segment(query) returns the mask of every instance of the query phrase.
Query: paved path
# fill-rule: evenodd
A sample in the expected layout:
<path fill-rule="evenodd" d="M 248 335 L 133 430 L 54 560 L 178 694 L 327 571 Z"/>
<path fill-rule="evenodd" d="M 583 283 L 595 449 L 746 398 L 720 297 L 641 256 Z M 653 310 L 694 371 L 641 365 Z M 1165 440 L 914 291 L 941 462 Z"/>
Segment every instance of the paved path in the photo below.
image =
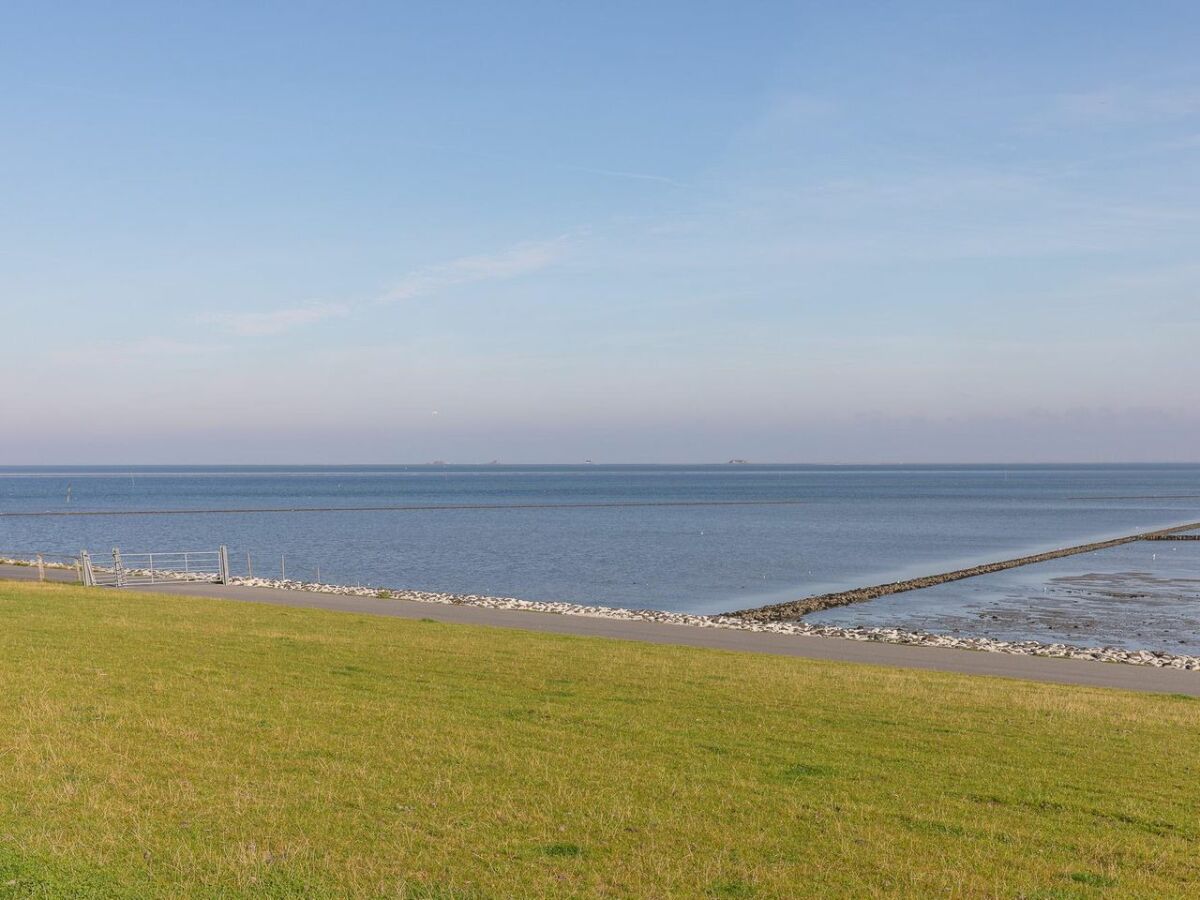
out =
<path fill-rule="evenodd" d="M 189 583 L 155 585 L 153 592 L 235 600 L 405 618 L 428 618 L 443 622 L 500 627 L 559 634 L 569 634 L 829 660 L 1142 691 L 1169 692 L 1200 697 L 1200 673 L 1119 664 L 871 642 L 809 636 L 795 636 L 577 616 L 336 595 L 265 588 Z M 0 565 L 0 578 L 37 580 L 36 569 Z M 74 580 L 74 573 L 47 569 L 47 575 L 57 580 Z"/>

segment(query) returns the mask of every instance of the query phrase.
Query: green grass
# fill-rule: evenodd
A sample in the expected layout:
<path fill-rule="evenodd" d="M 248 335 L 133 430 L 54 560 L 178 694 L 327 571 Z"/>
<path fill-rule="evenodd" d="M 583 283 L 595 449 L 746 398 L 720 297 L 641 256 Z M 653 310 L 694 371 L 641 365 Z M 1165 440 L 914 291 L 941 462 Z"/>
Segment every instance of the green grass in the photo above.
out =
<path fill-rule="evenodd" d="M 646 897 L 923 896 L 1093 897 L 1198 895 L 1200 881 L 1200 703 L 1187 699 L 750 655 L 58 586 L 0 584 L 0 896 L 520 897 L 597 895 Z"/>

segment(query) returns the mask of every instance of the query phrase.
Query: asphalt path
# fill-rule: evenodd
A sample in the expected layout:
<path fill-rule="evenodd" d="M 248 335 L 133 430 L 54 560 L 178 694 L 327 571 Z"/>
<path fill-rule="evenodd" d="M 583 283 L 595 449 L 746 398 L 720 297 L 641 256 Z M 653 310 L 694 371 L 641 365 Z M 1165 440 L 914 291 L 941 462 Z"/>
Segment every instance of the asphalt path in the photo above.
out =
<path fill-rule="evenodd" d="M 209 598 L 412 619 L 426 618 L 442 622 L 735 651 L 1075 685 L 1200 696 L 1200 673 L 1115 663 L 1063 659 L 808 636 L 774 634 L 658 623 L 521 611 L 266 588 L 180 582 L 124 589 Z M 37 580 L 36 568 L 0 565 L 0 579 Z M 74 572 L 47 568 L 47 578 L 58 581 L 74 581 Z"/>

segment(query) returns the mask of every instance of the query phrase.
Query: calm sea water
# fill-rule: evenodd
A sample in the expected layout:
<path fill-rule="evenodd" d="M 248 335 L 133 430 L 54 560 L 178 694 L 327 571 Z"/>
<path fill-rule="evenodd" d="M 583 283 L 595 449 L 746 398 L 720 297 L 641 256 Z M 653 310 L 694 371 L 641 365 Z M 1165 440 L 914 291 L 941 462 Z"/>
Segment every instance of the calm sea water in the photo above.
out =
<path fill-rule="evenodd" d="M 114 544 L 128 551 L 213 548 L 226 543 L 236 569 L 244 571 L 249 553 L 255 574 L 278 576 L 283 556 L 289 576 L 338 582 L 709 612 L 917 575 L 1147 528 L 1200 520 L 1200 466 L 823 467 L 819 466 L 502 466 L 59 468 L 0 468 L 0 513 L 346 507 L 332 512 L 240 512 L 215 514 L 21 517 L 0 515 L 0 551 L 75 551 L 84 546 L 102 558 Z M 533 508 L 373 511 L 364 506 L 449 505 L 537 505 Z M 587 503 L 691 503 L 712 501 L 748 505 L 575 507 Z"/>

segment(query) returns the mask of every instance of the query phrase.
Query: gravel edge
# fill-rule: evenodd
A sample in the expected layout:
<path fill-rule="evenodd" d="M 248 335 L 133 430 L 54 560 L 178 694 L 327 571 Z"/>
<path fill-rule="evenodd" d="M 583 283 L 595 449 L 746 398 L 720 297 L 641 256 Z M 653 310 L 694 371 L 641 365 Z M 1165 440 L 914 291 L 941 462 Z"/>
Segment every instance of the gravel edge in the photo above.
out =
<path fill-rule="evenodd" d="M 586 605 L 574 603 L 523 600 L 516 598 L 341 585 L 241 576 L 230 579 L 232 585 L 335 595 L 367 597 L 446 605 L 463 605 L 484 608 L 632 621 L 642 621 L 701 628 L 716 628 L 761 633 L 835 638 L 848 640 L 949 648 L 1018 655 L 1075 659 L 1196 671 L 1200 671 L 1200 657 L 1152 650 L 1130 650 L 1112 647 L 1083 647 L 1069 644 L 1032 641 L 1006 641 L 983 637 L 962 637 L 881 627 L 813 625 L 802 621 L 753 621 L 731 615 L 697 615 L 656 610 Z M 216 582 L 215 578 L 206 576 L 187 578 L 176 576 L 165 580 Z M 30 561 L 0 558 L 0 564 L 31 565 Z M 68 569 L 66 565 L 46 563 L 47 568 Z"/>

